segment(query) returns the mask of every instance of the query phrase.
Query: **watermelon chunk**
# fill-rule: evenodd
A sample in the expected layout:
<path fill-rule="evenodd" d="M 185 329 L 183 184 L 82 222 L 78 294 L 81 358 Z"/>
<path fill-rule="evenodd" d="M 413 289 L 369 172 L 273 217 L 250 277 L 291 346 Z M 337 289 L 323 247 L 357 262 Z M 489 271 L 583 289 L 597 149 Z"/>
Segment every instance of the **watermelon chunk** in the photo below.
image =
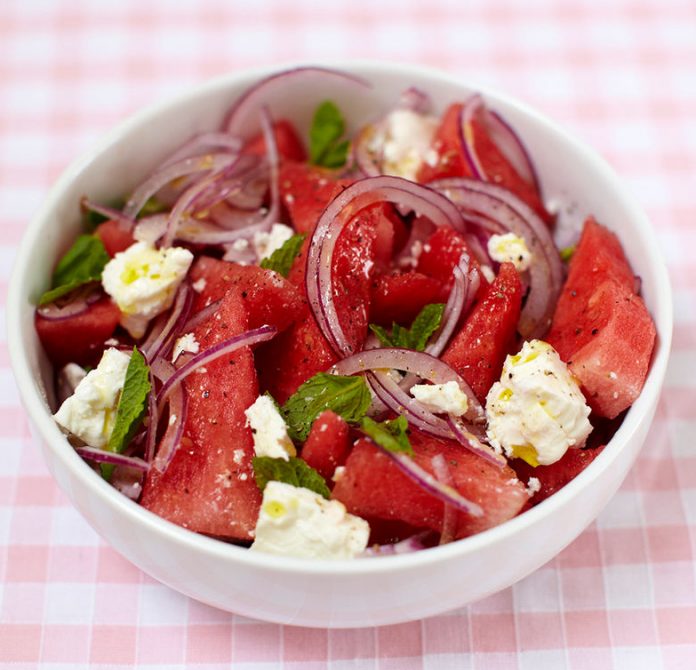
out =
<path fill-rule="evenodd" d="M 255 482 L 251 460 L 254 454 L 252 434 L 246 423 L 245 411 L 259 395 L 252 351 L 247 347 L 221 357 L 206 365 L 206 373 L 193 373 L 184 382 L 189 401 L 184 440 L 163 475 L 152 469 L 147 475 L 141 500 L 142 505 L 159 516 L 193 531 L 224 538 L 247 541 L 251 539 L 260 507 L 261 495 Z M 202 350 L 248 329 L 246 310 L 242 299 L 235 291 L 228 291 L 215 315 L 193 330 Z"/>
<path fill-rule="evenodd" d="M 478 272 L 482 288 L 479 294 L 488 283 L 481 273 L 479 262 L 471 251 L 464 237 L 456 231 L 448 227 L 440 227 L 432 235 L 423 246 L 423 250 L 418 258 L 416 270 L 441 282 L 445 288 L 442 299 L 446 300 L 453 282 L 453 270 L 460 260 L 462 253 L 467 252 L 470 258 L 472 267 Z"/>
<path fill-rule="evenodd" d="M 255 266 L 244 266 L 201 255 L 193 264 L 189 274 L 190 280 L 194 283 L 201 280 L 206 280 L 201 292 L 196 294 L 193 309 L 194 313 L 211 303 L 223 298 L 228 291 L 234 290 L 245 303 L 247 311 L 249 328 L 256 328 L 264 324 L 273 325 L 280 331 L 284 330 L 300 317 L 304 309 L 303 297 L 294 285 L 276 272 Z"/>
<path fill-rule="evenodd" d="M 132 233 L 132 229 L 117 221 L 109 220 L 98 225 L 94 233 L 102 242 L 108 254 L 113 258 L 116 254 L 125 250 L 135 243 L 135 240 Z"/>
<path fill-rule="evenodd" d="M 561 294 L 547 340 L 558 352 L 578 381 L 590 407 L 599 416 L 613 418 L 629 407 L 639 395 L 646 378 L 656 337 L 655 325 L 641 298 L 635 294 L 635 278 L 616 237 L 592 219 L 588 219 L 570 267 L 568 278 Z"/>
<path fill-rule="evenodd" d="M 301 450 L 301 456 L 309 465 L 315 469 L 331 484 L 331 480 L 337 466 L 342 465 L 345 461 L 350 450 L 349 426 L 341 417 L 330 410 L 326 410 L 319 415 L 314 422 L 306 441 Z"/>
<path fill-rule="evenodd" d="M 532 505 L 538 504 L 562 488 L 587 467 L 603 450 L 605 446 L 600 446 L 596 448 L 586 448 L 582 449 L 572 448 L 568 450 L 560 460 L 550 465 L 533 467 L 521 459 L 513 459 L 511 465 L 522 482 L 528 482 L 532 476 L 539 480 L 541 487 L 539 491 L 535 492 L 530 501 Z"/>
<path fill-rule="evenodd" d="M 378 449 L 368 439 L 361 439 L 355 445 L 345 464 L 345 470 L 333 489 L 332 497 L 342 502 L 351 513 L 364 517 L 403 522 L 416 528 L 441 532 L 444 510 L 443 502 L 426 491 L 401 471 L 391 458 Z M 413 429 L 410 436 L 414 451 L 414 460 L 423 468 L 433 474 L 431 458 L 441 453 L 448 464 L 455 488 L 466 498 L 480 505 L 485 512 L 481 518 L 459 512 L 456 539 L 465 537 L 497 525 L 515 516 L 529 499 L 525 488 L 518 480 L 513 470 L 507 466 L 499 468 L 479 458 L 455 442 L 432 437 Z"/>
<path fill-rule="evenodd" d="M 522 287 L 519 275 L 511 263 L 503 263 L 494 282 L 488 288 L 483 298 L 469 314 L 464 324 L 451 341 L 441 358 L 458 372 L 469 384 L 479 400 L 483 403 L 487 394 L 494 382 L 499 379 L 505 358 L 515 347 L 516 333 L 520 312 L 522 296 Z"/>
<path fill-rule="evenodd" d="M 418 272 L 383 274 L 373 280 L 371 289 L 370 322 L 386 326 L 390 326 L 394 321 L 403 325 L 409 325 L 425 305 L 443 301 L 444 288 L 441 282 Z"/>
<path fill-rule="evenodd" d="M 281 119 L 273 124 L 273 129 L 278 152 L 282 159 L 293 161 L 304 161 L 307 157 L 305 149 L 293 125 L 287 120 Z M 266 155 L 266 150 L 265 141 L 262 133 L 259 133 L 247 143 L 243 149 L 243 153 L 259 155 Z"/>
<path fill-rule="evenodd" d="M 491 182 L 503 186 L 511 191 L 548 221 L 552 220 L 542 203 L 540 195 L 534 185 L 524 180 L 501 151 L 491 137 L 482 119 L 474 117 L 468 130 L 471 134 L 478 158 Z M 441 124 L 435 134 L 432 147 L 438 157 L 437 161 L 434 165 L 424 162 L 418 174 L 418 181 L 424 184 L 437 179 L 451 177 L 474 177 L 462 143 L 462 133 L 460 127 L 463 104 L 457 103 L 450 106 L 443 116 Z"/>
<path fill-rule="evenodd" d="M 44 318 L 37 311 L 35 315 L 35 327 L 42 345 L 52 363 L 58 367 L 73 362 L 83 365 L 96 365 L 103 351 L 105 340 L 111 337 L 120 321 L 121 312 L 109 297 L 103 297 L 88 307 L 86 311 L 71 317 L 57 321 Z"/>

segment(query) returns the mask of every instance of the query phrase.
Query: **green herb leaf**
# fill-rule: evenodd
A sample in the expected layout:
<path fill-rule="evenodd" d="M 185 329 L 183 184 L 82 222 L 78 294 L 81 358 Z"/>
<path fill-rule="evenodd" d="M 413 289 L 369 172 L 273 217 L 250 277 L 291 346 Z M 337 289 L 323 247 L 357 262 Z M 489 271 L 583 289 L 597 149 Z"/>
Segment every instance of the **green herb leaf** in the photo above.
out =
<path fill-rule="evenodd" d="M 560 250 L 559 254 L 563 262 L 569 262 L 573 256 L 576 250 L 576 245 L 570 245 Z"/>
<path fill-rule="evenodd" d="M 148 216 L 150 216 L 164 212 L 169 209 L 166 205 L 153 196 L 152 195 L 145 203 L 139 212 L 137 216 L 138 219 Z"/>
<path fill-rule="evenodd" d="M 302 234 L 297 234 L 289 238 L 280 248 L 275 250 L 269 257 L 263 259 L 260 264 L 261 268 L 273 270 L 287 278 L 293 263 L 300 251 L 306 235 Z"/>
<path fill-rule="evenodd" d="M 376 443 L 386 449 L 392 452 L 403 452 L 413 456 L 413 451 L 412 446 L 408 437 L 408 422 L 404 416 L 399 416 L 398 418 L 379 423 L 367 417 L 363 417 L 360 422 L 360 429 Z"/>
<path fill-rule="evenodd" d="M 90 209 L 84 210 L 82 218 L 84 227 L 89 232 L 93 232 L 102 223 L 110 219 L 106 216 Z M 121 198 L 117 198 L 109 202 L 107 206 L 113 209 L 121 210 L 125 204 L 125 201 Z"/>
<path fill-rule="evenodd" d="M 95 281 L 100 281 L 103 269 L 110 259 L 101 240 L 91 235 L 80 235 L 73 245 L 60 260 L 54 272 L 52 280 L 52 288 L 41 296 L 39 304 L 43 305 L 52 302 L 82 285 Z"/>
<path fill-rule="evenodd" d="M 123 389 L 119 400 L 115 422 L 106 450 L 113 452 L 120 453 L 128 446 L 146 413 L 148 396 L 151 390 L 149 374 L 149 369 L 142 354 L 134 347 L 127 369 Z M 104 478 L 109 479 L 114 466 L 102 466 L 102 471 Z"/>
<path fill-rule="evenodd" d="M 269 481 L 278 481 L 298 487 L 307 488 L 329 500 L 330 491 L 323 477 L 303 460 L 299 458 L 291 457 L 286 461 L 281 458 L 261 457 L 254 457 L 252 461 L 256 482 L 262 492 Z"/>
<path fill-rule="evenodd" d="M 440 326 L 446 305 L 438 303 L 425 306 L 413 321 L 410 329 L 405 328 L 394 322 L 391 334 L 381 326 L 370 324 L 370 328 L 385 347 L 392 347 L 405 348 L 420 351 L 424 350 L 430 337 Z"/>
<path fill-rule="evenodd" d="M 335 168 L 343 166 L 346 161 L 350 141 L 340 139 L 345 131 L 345 123 L 341 112 L 333 102 L 327 100 L 320 104 L 315 113 L 310 131 L 310 162 L 314 165 Z"/>
<path fill-rule="evenodd" d="M 304 441 L 307 437 L 314 421 L 318 415 L 326 409 L 330 409 L 350 423 L 358 422 L 364 415 L 371 402 L 371 396 L 365 380 L 359 376 L 342 376 L 325 373 L 318 373 L 307 381 L 288 399 L 283 408 L 283 415 L 288 426 L 289 434 L 293 440 Z"/>

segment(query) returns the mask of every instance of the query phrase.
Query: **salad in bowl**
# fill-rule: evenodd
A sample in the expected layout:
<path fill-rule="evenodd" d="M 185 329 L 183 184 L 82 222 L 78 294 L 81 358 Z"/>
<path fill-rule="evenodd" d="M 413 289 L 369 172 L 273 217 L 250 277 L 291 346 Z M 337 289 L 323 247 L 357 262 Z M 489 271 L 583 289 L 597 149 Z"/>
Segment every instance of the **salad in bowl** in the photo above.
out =
<path fill-rule="evenodd" d="M 109 183 L 108 194 L 76 183 L 62 198 L 62 210 L 82 212 L 34 303 L 33 328 L 48 361 L 44 368 L 51 419 L 94 486 L 140 519 L 198 534 L 200 542 L 231 546 L 246 565 L 269 566 L 274 562 L 373 566 L 444 551 L 530 517 L 561 498 L 588 466 L 612 448 L 654 365 L 658 329 L 644 299 L 640 270 L 633 267 L 610 208 L 575 193 L 574 207 L 586 214 L 569 232 L 564 209 L 550 206 L 548 194 L 568 196 L 557 173 L 545 184 L 554 155 L 538 164 L 534 146 L 494 97 L 471 90 L 443 93 L 443 83 L 423 80 L 403 86 L 404 74 L 375 96 L 381 75 L 318 67 L 303 67 L 261 76 L 222 104 L 217 91 L 217 123 L 193 123 L 169 144 L 161 137 L 156 157 L 135 177 L 112 162 L 124 185 Z"/>

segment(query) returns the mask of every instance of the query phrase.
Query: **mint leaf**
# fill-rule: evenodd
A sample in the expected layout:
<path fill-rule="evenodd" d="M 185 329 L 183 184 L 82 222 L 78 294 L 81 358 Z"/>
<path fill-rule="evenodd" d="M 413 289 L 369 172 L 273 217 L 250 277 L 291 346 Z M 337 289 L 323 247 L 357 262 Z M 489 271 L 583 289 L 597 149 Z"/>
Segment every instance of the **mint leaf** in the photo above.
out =
<path fill-rule="evenodd" d="M 362 418 L 359 425 L 360 429 L 377 444 L 391 452 L 403 452 L 413 456 L 413 449 L 408 436 L 408 422 L 404 416 L 400 416 L 393 420 L 389 420 L 379 423 L 367 417 Z"/>
<path fill-rule="evenodd" d="M 425 306 L 413 321 L 410 329 L 405 328 L 394 321 L 391 334 L 383 327 L 373 324 L 369 326 L 381 342 L 383 346 L 388 347 L 406 348 L 418 351 L 423 351 L 433 333 L 437 331 L 440 326 L 446 305 L 438 303 Z"/>
<path fill-rule="evenodd" d="M 259 267 L 275 271 L 287 278 L 293 263 L 300 251 L 306 235 L 302 234 L 297 234 L 289 238 L 280 248 L 275 250 L 269 257 L 262 259 Z"/>
<path fill-rule="evenodd" d="M 82 285 L 95 281 L 100 281 L 103 269 L 110 259 L 101 240 L 91 235 L 80 235 L 73 245 L 60 260 L 54 272 L 52 280 L 52 288 L 41 296 L 38 304 L 43 305 L 52 302 Z"/>
<path fill-rule="evenodd" d="M 371 402 L 371 396 L 365 380 L 360 376 L 343 376 L 324 373 L 318 373 L 301 385 L 295 393 L 288 399 L 283 408 L 283 415 L 288 427 L 290 437 L 294 440 L 302 441 L 306 440 L 312 425 L 317 416 L 326 409 L 330 409 L 350 423 L 355 423 L 363 417 Z"/>
<path fill-rule="evenodd" d="M 299 458 L 290 457 L 288 461 L 279 458 L 261 457 L 256 456 L 252 460 L 256 482 L 262 492 L 269 481 L 278 481 L 298 487 L 306 488 L 328 499 L 330 495 L 330 491 L 323 477 L 303 460 Z"/>
<path fill-rule="evenodd" d="M 151 390 L 149 369 L 142 354 L 134 346 L 127 369 L 123 389 L 119 400 L 114 427 L 106 447 L 107 451 L 120 453 L 128 446 L 145 415 L 147 408 L 148 396 Z M 102 471 L 104 478 L 109 479 L 114 466 L 102 466 Z"/>
<path fill-rule="evenodd" d="M 330 101 L 325 101 L 316 109 L 310 131 L 310 164 L 333 168 L 340 167 L 345 164 L 348 152 L 349 144 L 348 140 L 340 140 L 345 131 L 345 124 L 342 114 L 336 105 Z"/>

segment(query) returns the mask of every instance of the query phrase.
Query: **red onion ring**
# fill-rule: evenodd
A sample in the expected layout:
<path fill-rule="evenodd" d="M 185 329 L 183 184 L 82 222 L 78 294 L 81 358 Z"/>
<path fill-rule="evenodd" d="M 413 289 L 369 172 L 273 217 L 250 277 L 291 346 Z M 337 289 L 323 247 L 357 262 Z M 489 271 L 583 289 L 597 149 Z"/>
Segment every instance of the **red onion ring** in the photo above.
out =
<path fill-rule="evenodd" d="M 220 299 L 211 303 L 192 316 L 184 325 L 182 329 L 185 332 L 189 332 L 195 329 L 197 326 L 206 321 L 216 313 L 223 299 Z"/>
<path fill-rule="evenodd" d="M 308 299 L 317 323 L 334 350 L 340 355 L 348 355 L 354 352 L 340 324 L 334 303 L 332 278 L 333 256 L 337 240 L 344 228 L 359 211 L 378 202 L 393 202 L 407 207 L 427 217 L 437 225 L 448 225 L 457 230 L 464 230 L 464 224 L 458 209 L 450 200 L 427 187 L 419 185 L 399 177 L 379 176 L 360 180 L 345 189 L 330 202 L 320 217 L 311 239 L 308 255 L 306 278 L 306 290 Z"/>
<path fill-rule="evenodd" d="M 157 435 L 159 420 L 159 412 L 157 406 L 154 390 L 148 394 L 148 423 L 146 435 L 145 450 L 145 461 L 150 464 L 154 457 L 155 452 Z M 150 375 L 150 380 L 151 388 L 155 389 L 154 379 L 154 375 L 151 370 Z"/>
<path fill-rule="evenodd" d="M 143 459 L 118 453 L 90 447 L 79 447 L 74 450 L 85 459 L 100 463 L 133 468 L 146 472 L 150 466 Z"/>
<path fill-rule="evenodd" d="M 163 384 L 157 396 L 158 404 L 160 408 L 171 392 L 189 375 L 197 369 L 213 361 L 222 356 L 233 352 L 245 346 L 249 346 L 272 339 L 277 333 L 277 329 L 273 326 L 265 325 L 227 339 L 215 345 L 196 355 L 185 364 L 174 372 Z"/>
<path fill-rule="evenodd" d="M 401 94 L 398 108 L 412 111 L 419 114 L 426 114 L 432 109 L 432 102 L 430 96 L 425 92 L 413 86 L 404 90 Z"/>
<path fill-rule="evenodd" d="M 495 452 L 492 448 L 485 444 L 475 435 L 459 420 L 451 416 L 447 417 L 446 421 L 452 433 L 458 442 L 467 448 L 468 450 L 492 464 L 501 467 L 507 464 L 506 460 L 502 455 Z"/>
<path fill-rule="evenodd" d="M 124 230 L 132 230 L 135 224 L 135 222 L 133 218 L 114 208 L 100 205 L 93 202 L 86 197 L 80 199 L 80 206 L 83 211 L 92 211 L 104 217 L 108 220 L 117 221 Z"/>
<path fill-rule="evenodd" d="M 463 497 L 456 489 L 441 482 L 420 466 L 410 457 L 402 452 L 392 452 L 376 444 L 376 446 L 392 459 L 401 470 L 427 492 L 443 501 L 444 503 L 473 516 L 478 517 L 483 516 L 483 510 L 479 505 Z"/>
<path fill-rule="evenodd" d="M 177 384 L 176 388 L 173 389 L 169 401 L 169 423 L 160 443 L 157 453 L 152 463 L 152 467 L 160 473 L 164 473 L 181 443 L 187 418 L 188 408 L 188 398 L 185 387 L 181 384 Z"/>
<path fill-rule="evenodd" d="M 142 351 L 148 363 L 151 363 L 154 359 L 165 355 L 170 348 L 174 337 L 181 332 L 181 328 L 187 320 L 190 312 L 193 300 L 192 290 L 186 281 L 179 288 L 176 295 L 173 306 L 169 312 L 166 322 L 160 332 L 150 342 L 149 339 L 142 345 Z"/>
<path fill-rule="evenodd" d="M 505 229 L 523 238 L 533 255 L 532 265 L 529 270 L 530 290 L 523 308 L 518 329 L 525 339 L 541 338 L 549 328 L 563 280 L 563 268 L 561 259 L 547 226 L 533 210 L 508 190 L 497 185 L 464 178 L 452 178 L 435 181 L 431 185 L 449 196 L 463 211 L 466 218 L 468 212 L 479 213 L 492 220 Z"/>
<path fill-rule="evenodd" d="M 37 307 L 37 314 L 42 318 L 51 321 L 60 321 L 72 318 L 87 311 L 92 304 L 100 299 L 103 295 L 101 289 L 94 283 L 90 283 L 89 285 L 81 287 L 58 299 L 54 302 Z"/>
<path fill-rule="evenodd" d="M 394 369 L 412 373 L 434 384 L 441 384 L 454 380 L 468 397 L 468 408 L 464 418 L 473 423 L 482 423 L 485 419 L 485 413 L 482 406 L 465 380 L 454 370 L 444 362 L 424 352 L 418 352 L 406 349 L 394 348 L 379 348 L 360 352 L 343 359 L 330 368 L 329 372 L 333 374 L 348 375 L 361 373 L 372 370 L 385 370 Z M 410 398 L 412 402 L 417 402 L 414 398 Z"/>
<path fill-rule="evenodd" d="M 457 526 L 457 510 L 451 505 L 445 502 L 442 527 L 439 544 L 441 545 L 449 543 L 455 539 Z M 431 458 L 431 462 L 435 476 L 443 484 L 453 489 L 454 483 L 450 470 L 442 454 L 438 454 Z"/>
<path fill-rule="evenodd" d="M 421 533 L 408 538 L 397 543 L 381 545 L 373 545 L 367 548 L 360 557 L 368 558 L 381 556 L 405 554 L 422 550 L 426 548 L 422 541 L 425 534 Z"/>
<path fill-rule="evenodd" d="M 319 91 L 334 83 L 368 89 L 371 85 L 366 81 L 353 75 L 336 70 L 318 67 L 301 67 L 296 69 L 286 70 L 269 76 L 249 88 L 234 104 L 229 111 L 223 125 L 226 132 L 235 136 L 246 137 L 250 134 L 248 125 L 255 122 L 261 109 L 275 98 L 281 99 L 292 89 L 301 90 L 314 80 L 319 80 L 314 85 Z"/>
<path fill-rule="evenodd" d="M 237 160 L 237 156 L 223 153 L 191 157 L 183 159 L 174 163 L 163 166 L 155 172 L 132 193 L 123 210 L 123 215 L 131 219 L 135 218 L 150 197 L 159 192 L 163 187 L 180 178 L 199 173 L 217 173 Z"/>
<path fill-rule="evenodd" d="M 167 158 L 161 167 L 163 168 L 189 157 L 202 153 L 209 153 L 209 149 L 222 149 L 230 153 L 238 153 L 243 148 L 243 143 L 241 139 L 224 132 L 219 132 L 211 131 L 197 134 L 187 141 L 178 149 Z"/>
<path fill-rule="evenodd" d="M 150 367 L 153 376 L 162 383 L 166 382 L 174 373 L 176 369 L 172 363 L 161 357 L 153 361 Z"/>

